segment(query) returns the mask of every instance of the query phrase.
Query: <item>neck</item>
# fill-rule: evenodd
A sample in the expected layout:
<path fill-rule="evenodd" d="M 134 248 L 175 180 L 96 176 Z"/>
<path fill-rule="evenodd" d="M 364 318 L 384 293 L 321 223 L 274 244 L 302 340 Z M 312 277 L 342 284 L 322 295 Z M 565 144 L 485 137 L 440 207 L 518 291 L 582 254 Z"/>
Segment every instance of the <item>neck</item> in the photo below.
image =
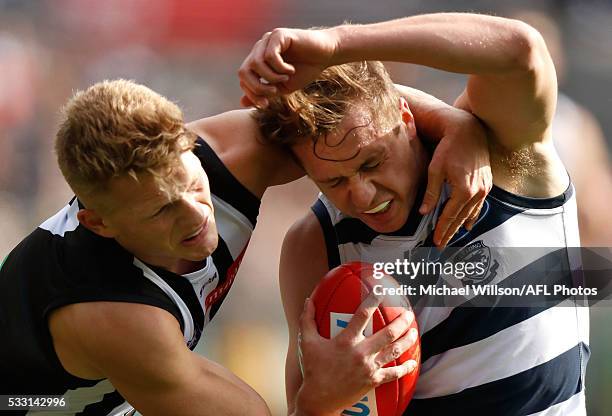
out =
<path fill-rule="evenodd" d="M 182 259 L 177 262 L 177 264 L 171 271 L 174 273 L 182 275 L 194 272 L 203 268 L 205 264 L 205 260 L 199 261 L 193 262 L 195 261 L 183 260 Z"/>

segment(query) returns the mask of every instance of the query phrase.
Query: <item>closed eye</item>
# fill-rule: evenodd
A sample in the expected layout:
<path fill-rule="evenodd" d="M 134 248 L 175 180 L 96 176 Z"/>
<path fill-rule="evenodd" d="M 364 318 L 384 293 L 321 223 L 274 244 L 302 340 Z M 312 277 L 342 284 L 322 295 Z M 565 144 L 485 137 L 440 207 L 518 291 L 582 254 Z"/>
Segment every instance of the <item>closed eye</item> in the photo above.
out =
<path fill-rule="evenodd" d="M 155 218 L 159 216 L 166 211 L 166 209 L 171 205 L 169 204 L 165 204 L 152 215 L 151 214 L 150 218 Z"/>
<path fill-rule="evenodd" d="M 344 178 L 340 177 L 335 179 L 334 179 L 330 181 L 327 183 L 330 188 L 334 188 L 339 186 L 342 182 Z"/>
<path fill-rule="evenodd" d="M 362 165 L 361 170 L 364 171 L 372 170 L 378 167 L 382 164 L 382 161 L 378 161 L 374 163 L 366 164 Z"/>

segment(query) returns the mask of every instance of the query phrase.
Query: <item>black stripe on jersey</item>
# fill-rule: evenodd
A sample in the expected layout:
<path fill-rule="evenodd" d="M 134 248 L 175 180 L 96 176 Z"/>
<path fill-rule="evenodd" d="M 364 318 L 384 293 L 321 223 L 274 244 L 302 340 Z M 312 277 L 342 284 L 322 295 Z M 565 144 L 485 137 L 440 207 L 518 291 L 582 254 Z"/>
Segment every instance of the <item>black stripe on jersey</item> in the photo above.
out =
<path fill-rule="evenodd" d="M 317 218 L 321 226 L 324 236 L 327 254 L 328 266 L 330 270 L 340 265 L 340 258 L 338 250 L 338 244 L 336 234 L 328 212 L 323 202 L 319 198 L 311 208 L 311 209 Z"/>
<path fill-rule="evenodd" d="M 248 218 L 252 225 L 255 225 L 259 210 L 260 204 L 260 200 L 247 189 L 228 169 L 214 151 L 202 138 L 198 138 L 194 149 L 194 153 L 200 160 L 209 179 L 210 188 L 212 193 L 231 205 L 238 210 Z"/>
<path fill-rule="evenodd" d="M 506 305 L 498 305 L 495 296 L 483 296 L 475 297 L 463 305 L 455 308 L 446 319 L 421 336 L 422 356 L 423 362 L 432 357 L 443 352 L 482 340 L 498 332 L 528 319 L 560 303 L 565 299 L 561 296 L 541 298 L 534 298 L 533 306 L 510 307 Z M 529 284 L 534 285 L 547 285 L 552 294 L 553 285 L 560 284 L 566 287 L 573 287 L 571 271 L 567 262 L 566 249 L 560 249 L 546 255 L 505 278 L 502 282 L 498 283 L 498 287 L 518 287 Z M 476 307 L 472 305 L 497 305 L 489 307 Z M 550 273 L 543 273 L 542 270 L 550 270 Z"/>
<path fill-rule="evenodd" d="M 233 264 L 234 260 L 225 241 L 224 241 L 219 234 L 218 245 L 212 254 L 213 260 L 219 274 L 219 280 L 218 287 L 222 285 L 227 279 L 227 274 L 230 267 Z M 214 317 L 229 292 L 229 290 L 224 293 L 222 297 L 211 306 L 210 311 L 210 320 Z"/>
<path fill-rule="evenodd" d="M 566 190 L 561 194 L 557 196 L 548 198 L 535 198 L 513 194 L 497 186 L 493 185 L 492 189 L 489 195 L 497 200 L 528 209 L 549 209 L 559 207 L 561 206 L 571 198 L 573 194 L 573 188 L 570 182 Z"/>
<path fill-rule="evenodd" d="M 552 406 L 567 400 L 574 395 L 582 390 L 582 380 L 581 367 L 578 363 L 582 357 L 588 358 L 590 353 L 588 347 L 584 343 L 579 343 L 574 347 L 551 360 L 530 369 L 506 378 L 466 389 L 458 393 L 446 396 L 423 399 L 413 399 L 404 413 L 405 416 L 429 415 L 485 415 L 508 416 L 527 415 L 543 411 Z"/>
<path fill-rule="evenodd" d="M 196 293 L 188 280 L 182 276 L 173 273 L 159 267 L 148 265 L 159 276 L 172 288 L 185 303 L 191 314 L 194 322 L 195 338 L 198 340 L 204 327 L 204 312 Z M 182 315 L 180 315 L 179 323 L 181 323 L 181 330 L 184 330 L 184 325 Z"/>
<path fill-rule="evenodd" d="M 93 403 L 85 407 L 83 411 L 76 414 L 76 416 L 106 416 L 112 410 L 126 401 L 117 391 L 113 391 L 115 392 L 108 393 L 104 395 L 102 401 L 95 403 Z"/>

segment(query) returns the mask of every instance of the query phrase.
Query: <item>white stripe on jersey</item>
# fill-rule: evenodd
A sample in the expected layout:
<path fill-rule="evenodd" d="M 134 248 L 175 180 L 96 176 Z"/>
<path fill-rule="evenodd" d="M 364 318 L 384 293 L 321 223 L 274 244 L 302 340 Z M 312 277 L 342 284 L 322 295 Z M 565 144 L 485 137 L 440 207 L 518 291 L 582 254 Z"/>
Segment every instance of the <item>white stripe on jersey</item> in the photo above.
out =
<path fill-rule="evenodd" d="M 559 415 L 572 416 L 586 416 L 585 395 L 585 390 L 583 389 L 578 393 L 577 393 L 564 402 L 558 403 L 541 412 L 531 414 L 530 416 L 555 416 Z"/>
<path fill-rule="evenodd" d="M 246 245 L 254 229 L 254 225 L 238 210 L 217 196 L 213 194 L 212 199 L 215 211 L 214 213 L 218 231 L 219 234 L 226 244 L 229 250 L 231 255 L 234 260 L 238 257 Z"/>
<path fill-rule="evenodd" d="M 560 207 L 549 209 L 530 209 L 517 214 L 498 226 L 482 234 L 470 241 L 466 241 L 464 245 L 468 245 L 475 241 L 482 241 L 485 246 L 492 247 L 493 253 L 504 254 L 495 258 L 499 263 L 498 275 L 488 284 L 497 284 L 518 271 L 560 248 L 571 247 L 578 247 L 568 244 L 579 239 L 576 219 L 572 222 L 565 219 L 566 212 L 575 212 L 575 195 L 572 200 Z M 422 333 L 427 332 L 446 319 L 452 311 L 452 307 L 443 308 L 439 307 L 431 309 L 426 307 L 427 298 L 422 298 L 414 308 L 423 312 L 418 318 L 419 328 Z M 570 258 L 570 266 L 574 270 L 581 268 L 581 262 L 579 258 Z M 463 286 L 451 278 L 444 283 L 449 286 Z M 364 247 L 359 247 L 362 257 L 364 251 L 373 249 L 365 244 Z M 569 253 L 577 254 L 578 250 L 570 250 Z M 525 250 L 531 246 L 534 250 Z M 475 297 L 473 293 L 467 299 Z M 575 224 L 574 228 L 567 224 Z M 402 251 L 396 250 L 396 255 Z M 506 206 L 510 204 L 503 202 Z"/>
<path fill-rule="evenodd" d="M 588 314 L 588 308 L 575 308 L 572 300 L 566 300 L 557 306 L 548 309 L 532 317 L 477 342 L 448 350 L 441 354 L 429 358 L 422 366 L 414 397 L 418 399 L 450 395 L 480 385 L 512 376 L 549 361 L 574 347 L 581 341 L 588 345 L 588 334 L 571 323 L 576 321 L 576 314 Z"/>
<path fill-rule="evenodd" d="M 184 327 L 184 338 L 186 343 L 189 344 L 190 340 L 194 338 L 195 334 L 195 325 L 193 318 L 189 309 L 185 303 L 169 284 L 166 282 L 144 263 L 135 257 L 134 258 L 133 264 L 143 271 L 143 275 L 160 288 L 177 306 L 183 319 Z"/>
<path fill-rule="evenodd" d="M 79 210 L 78 201 L 75 197 L 71 204 L 67 205 L 53 216 L 42 223 L 39 228 L 47 230 L 56 235 L 64 236 L 65 232 L 74 231 L 80 223 L 77 218 L 77 214 Z"/>

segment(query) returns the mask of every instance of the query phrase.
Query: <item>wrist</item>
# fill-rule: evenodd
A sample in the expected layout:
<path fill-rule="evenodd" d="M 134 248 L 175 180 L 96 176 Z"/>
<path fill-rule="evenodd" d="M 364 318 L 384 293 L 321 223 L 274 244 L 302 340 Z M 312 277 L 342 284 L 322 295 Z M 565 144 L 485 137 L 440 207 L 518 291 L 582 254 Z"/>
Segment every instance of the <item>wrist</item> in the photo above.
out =
<path fill-rule="evenodd" d="M 339 65 L 354 61 L 348 53 L 348 49 L 347 46 L 350 42 L 354 29 L 354 25 L 341 25 L 326 29 L 330 37 L 333 47 L 329 66 Z"/>
<path fill-rule="evenodd" d="M 307 387 L 303 383 L 296 396 L 295 409 L 291 416 L 334 416 L 338 413 L 328 412 L 320 409 L 315 405 L 323 403 L 322 402 L 321 398 L 316 396 L 317 395 Z"/>

